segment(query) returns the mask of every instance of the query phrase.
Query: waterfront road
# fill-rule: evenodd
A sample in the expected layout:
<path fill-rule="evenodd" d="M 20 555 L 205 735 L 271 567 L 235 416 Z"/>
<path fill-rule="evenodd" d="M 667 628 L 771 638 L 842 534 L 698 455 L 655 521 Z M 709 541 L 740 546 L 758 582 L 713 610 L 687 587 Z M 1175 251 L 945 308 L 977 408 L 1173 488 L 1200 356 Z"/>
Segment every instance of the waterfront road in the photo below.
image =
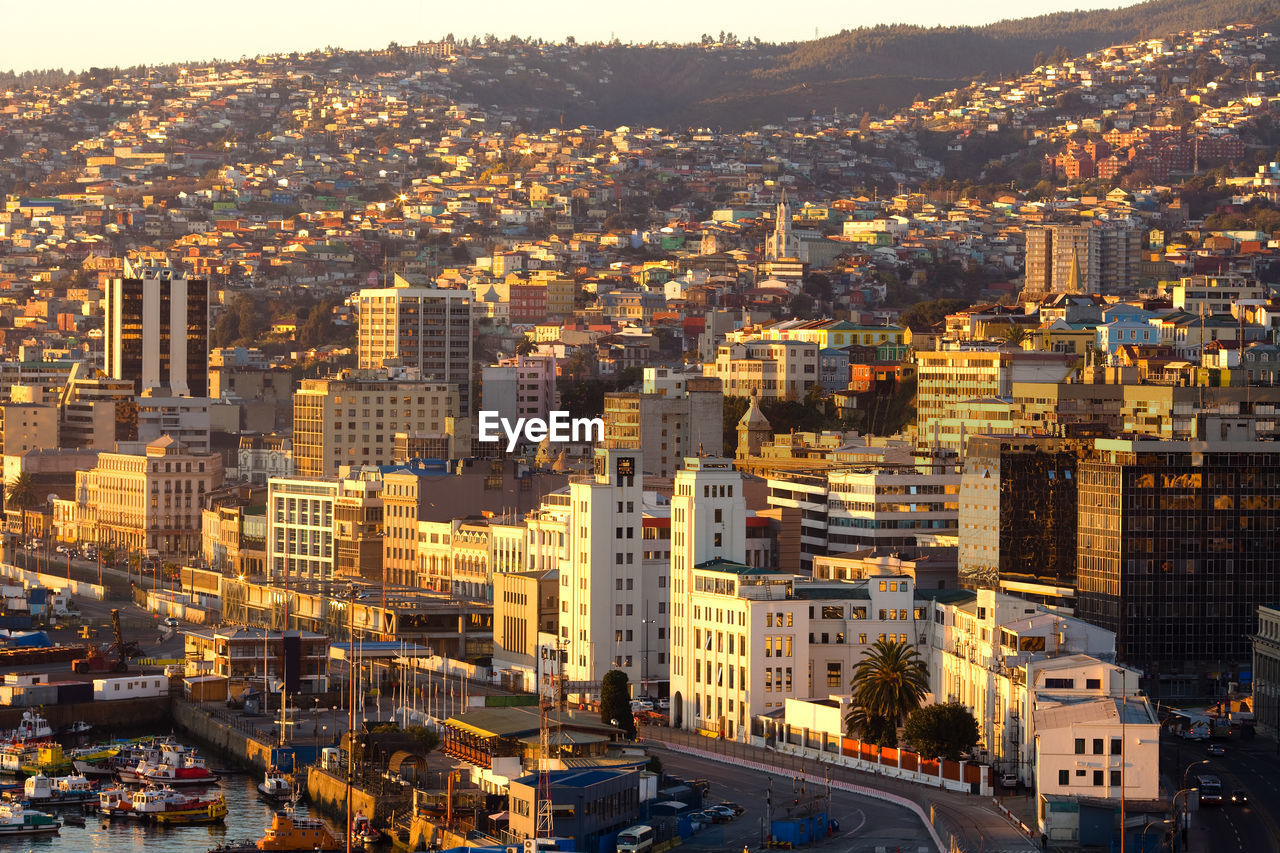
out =
<path fill-rule="evenodd" d="M 1219 853 L 1250 853 L 1280 850 L 1280 756 L 1274 739 L 1255 739 L 1247 741 L 1237 738 L 1224 741 L 1193 742 L 1164 734 L 1161 740 L 1161 770 L 1167 796 L 1172 796 L 1185 776 L 1193 787 L 1196 774 L 1214 775 L 1221 779 L 1224 799 L 1222 807 L 1202 807 L 1191 816 L 1187 850 Z M 1232 805 L 1229 795 L 1236 790 L 1244 791 L 1248 803 Z M 1226 754 L 1219 756 L 1209 755 L 1209 744 L 1222 745 Z"/>

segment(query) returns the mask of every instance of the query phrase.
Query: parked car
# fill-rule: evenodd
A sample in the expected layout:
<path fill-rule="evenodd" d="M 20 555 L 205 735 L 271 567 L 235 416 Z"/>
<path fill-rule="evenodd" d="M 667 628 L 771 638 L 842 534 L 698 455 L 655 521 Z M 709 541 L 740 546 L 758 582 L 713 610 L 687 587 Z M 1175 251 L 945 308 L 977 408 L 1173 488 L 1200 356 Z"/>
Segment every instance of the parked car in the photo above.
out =
<path fill-rule="evenodd" d="M 703 811 L 698 811 L 689 814 L 688 817 L 695 831 L 711 824 L 714 822 L 712 816 Z"/>
<path fill-rule="evenodd" d="M 1017 775 L 1013 773 L 1006 773 L 1001 775 L 1000 782 L 1002 787 L 1012 789 L 1017 788 L 1019 781 Z"/>
<path fill-rule="evenodd" d="M 736 803 L 732 802 L 723 802 L 718 804 L 718 807 L 721 807 L 729 809 L 733 811 L 735 815 L 739 816 L 746 812 L 744 808 Z"/>
<path fill-rule="evenodd" d="M 1246 792 L 1241 789 L 1236 789 L 1232 791 L 1230 798 L 1231 803 L 1237 805 L 1244 805 L 1248 803 L 1248 797 Z"/>
<path fill-rule="evenodd" d="M 1220 744 L 1211 744 L 1208 748 L 1208 754 L 1212 756 L 1225 756 L 1226 752 L 1225 747 Z"/>
<path fill-rule="evenodd" d="M 654 709 L 653 703 L 645 699 L 633 699 L 630 703 L 630 710 L 634 713 L 644 711 L 644 712 L 651 711 Z"/>
<path fill-rule="evenodd" d="M 712 816 L 713 823 L 725 823 L 730 822 L 737 817 L 736 813 L 731 809 L 717 805 L 703 810 Z"/>
<path fill-rule="evenodd" d="M 656 705 L 657 708 L 665 711 L 670 709 L 670 697 L 662 697 L 657 700 Z"/>

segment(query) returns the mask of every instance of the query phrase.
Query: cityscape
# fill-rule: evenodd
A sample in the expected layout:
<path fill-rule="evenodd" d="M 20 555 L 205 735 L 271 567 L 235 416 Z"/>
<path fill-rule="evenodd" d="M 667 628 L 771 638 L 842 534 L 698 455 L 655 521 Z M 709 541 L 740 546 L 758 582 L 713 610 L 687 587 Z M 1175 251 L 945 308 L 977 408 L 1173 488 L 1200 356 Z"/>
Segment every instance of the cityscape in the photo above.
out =
<path fill-rule="evenodd" d="M 618 29 L 608 39 L 507 35 L 433 32 L 412 21 L 386 48 L 245 54 L 211 39 L 178 63 L 0 70 L 0 537 L 0 832 L 60 851 L 448 851 L 452 853 L 826 850 L 865 853 L 1280 851 L 1280 1 L 1151 1 L 954 27 L 821 20 L 810 41 L 719 32 L 660 42 Z"/>

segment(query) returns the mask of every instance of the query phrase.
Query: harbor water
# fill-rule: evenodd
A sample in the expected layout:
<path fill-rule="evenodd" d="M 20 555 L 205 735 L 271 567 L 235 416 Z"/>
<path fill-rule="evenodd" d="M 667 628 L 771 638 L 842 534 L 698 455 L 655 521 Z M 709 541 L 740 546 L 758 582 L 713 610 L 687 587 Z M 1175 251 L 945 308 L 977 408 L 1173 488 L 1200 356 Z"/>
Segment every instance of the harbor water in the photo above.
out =
<path fill-rule="evenodd" d="M 19 850 L 40 853 L 118 853 L 131 850 L 144 853 L 202 853 L 224 842 L 261 838 L 275 808 L 259 796 L 256 785 L 262 780 L 262 772 L 222 776 L 221 787 L 188 789 L 188 793 L 202 791 L 214 796 L 220 790 L 225 796 L 229 812 L 223 825 L 178 827 L 162 827 L 125 819 L 107 820 L 95 814 L 84 815 L 84 826 L 63 825 L 58 835 L 43 837 L 19 837 L 0 839 L 0 853 Z M 42 808 L 55 816 L 81 814 L 76 808 L 60 810 Z M 299 815 L 307 815 L 306 804 L 299 806 Z"/>

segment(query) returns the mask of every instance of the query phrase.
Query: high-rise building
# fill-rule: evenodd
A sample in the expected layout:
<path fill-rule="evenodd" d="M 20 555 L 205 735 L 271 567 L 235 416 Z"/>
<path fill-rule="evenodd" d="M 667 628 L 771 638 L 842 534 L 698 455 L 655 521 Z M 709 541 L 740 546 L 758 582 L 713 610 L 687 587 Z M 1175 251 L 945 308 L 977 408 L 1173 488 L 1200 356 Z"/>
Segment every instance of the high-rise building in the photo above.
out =
<path fill-rule="evenodd" d="M 556 358 L 549 355 L 518 355 L 483 368 L 481 390 L 482 397 L 481 410 L 497 412 L 512 423 L 521 418 L 534 418 L 547 419 L 550 412 L 558 407 Z"/>
<path fill-rule="evenodd" d="M 166 268 L 133 268 L 126 264 L 125 275 L 107 282 L 104 304 L 104 371 L 111 378 L 133 381 L 136 394 L 151 388 L 166 387 L 175 395 L 201 397 L 208 395 L 208 286 L 206 280 L 183 278 L 181 272 Z"/>
<path fill-rule="evenodd" d="M 472 317 L 473 295 L 470 291 L 414 286 L 397 275 L 394 287 L 366 289 L 359 291 L 358 368 L 375 369 L 398 366 L 416 368 L 424 381 L 451 383 L 458 387 L 460 415 L 469 416 L 475 404 L 472 388 L 474 345 L 474 329 Z"/>
<path fill-rule="evenodd" d="M 341 483 L 336 479 L 271 478 L 268 483 L 267 512 L 267 574 L 274 578 L 288 577 L 315 580 L 330 580 L 334 573 L 334 509 Z"/>
<path fill-rule="evenodd" d="M 395 460 L 395 438 L 398 433 L 418 436 L 447 434 L 458 411 L 457 389 L 453 384 L 429 383 L 417 380 L 412 371 L 350 370 L 334 378 L 303 380 L 294 395 L 294 422 L 293 455 L 296 473 L 305 477 L 335 477 L 342 466 L 387 465 Z M 469 444 L 469 434 L 462 436 Z"/>
<path fill-rule="evenodd" d="M 695 698 L 700 685 L 695 679 L 695 624 L 698 620 L 690 603 L 695 589 L 695 567 L 716 559 L 735 564 L 746 564 L 746 513 L 742 474 L 734 469 L 732 460 L 712 457 L 690 457 L 676 475 L 671 505 L 671 554 L 669 591 L 671 719 L 695 727 L 701 709 Z"/>
<path fill-rule="evenodd" d="M 1116 633 L 1117 658 L 1148 673 L 1150 693 L 1161 695 L 1205 695 L 1215 689 L 1214 680 L 1236 680 L 1250 665 L 1250 642 L 1258 607 L 1280 599 L 1280 446 L 1248 437 L 1219 439 L 1217 424 L 1204 424 L 1200 434 L 1215 433 L 1212 440 L 1097 439 L 1078 467 L 1077 615 Z"/>
<path fill-rule="evenodd" d="M 1026 236 L 1025 272 L 1025 291 L 1029 294 L 1068 293 L 1113 293 L 1136 282 L 1141 261 L 1142 231 L 1138 228 L 1113 223 L 1109 224 L 1052 225 L 1028 228 Z"/>
<path fill-rule="evenodd" d="M 995 588 L 1054 604 L 1073 598 L 1076 576 L 1077 478 L 1078 453 L 1075 442 L 1051 437 L 978 435 L 968 439 L 960 490 L 959 581 L 972 588 Z"/>

